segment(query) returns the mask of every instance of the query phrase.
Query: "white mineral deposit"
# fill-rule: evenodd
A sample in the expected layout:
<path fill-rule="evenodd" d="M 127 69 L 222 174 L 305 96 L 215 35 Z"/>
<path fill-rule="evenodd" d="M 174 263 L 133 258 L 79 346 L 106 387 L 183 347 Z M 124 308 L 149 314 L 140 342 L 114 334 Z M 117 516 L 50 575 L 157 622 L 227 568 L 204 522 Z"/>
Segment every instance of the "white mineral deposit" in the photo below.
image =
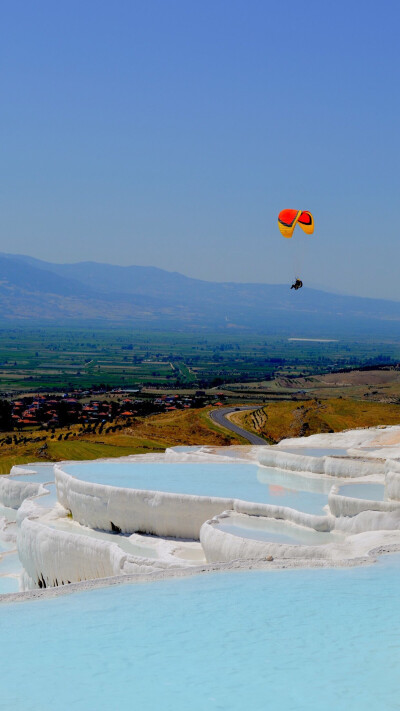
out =
<path fill-rule="evenodd" d="M 55 465 L 29 465 L 13 468 L 9 476 L 0 478 L 0 517 L 1 521 L 0 590 L 7 594 L 9 581 L 18 578 L 21 593 L 93 581 L 139 580 L 200 573 L 218 569 L 258 567 L 343 566 L 372 562 L 377 553 L 400 550 L 400 427 L 383 427 L 285 440 L 275 447 L 199 447 L 169 449 L 162 455 L 143 455 L 86 463 L 61 462 Z M 119 467 L 123 485 L 112 485 L 107 478 L 110 467 L 117 483 Z M 202 490 L 195 480 L 200 468 Z M 287 494 L 292 505 L 282 505 Z M 310 500 L 314 495 L 316 503 L 310 511 Z M 229 495 L 239 491 L 240 497 Z"/>

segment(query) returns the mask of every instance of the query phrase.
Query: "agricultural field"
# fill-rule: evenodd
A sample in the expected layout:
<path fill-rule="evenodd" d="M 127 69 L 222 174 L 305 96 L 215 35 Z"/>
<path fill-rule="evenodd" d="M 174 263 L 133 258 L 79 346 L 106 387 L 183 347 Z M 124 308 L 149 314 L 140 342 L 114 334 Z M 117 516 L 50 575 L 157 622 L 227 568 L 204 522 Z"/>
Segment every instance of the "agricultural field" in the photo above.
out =
<path fill-rule="evenodd" d="M 0 473 L 8 473 L 13 464 L 35 461 L 57 461 L 63 459 L 90 459 L 164 450 L 169 446 L 198 444 L 215 445 L 244 444 L 240 437 L 219 428 L 208 417 L 209 408 L 218 406 L 218 398 L 228 405 L 255 404 L 255 413 L 235 413 L 231 416 L 246 429 L 256 432 L 272 443 L 289 436 L 375 425 L 400 423 L 400 344 L 395 341 L 304 341 L 254 336 L 232 336 L 134 331 L 123 329 L 86 330 L 78 329 L 19 329 L 0 330 L 0 398 L 4 403 L 42 393 L 52 393 L 62 399 L 66 392 L 77 391 L 77 402 L 83 405 L 93 397 L 93 390 L 99 388 L 96 398 L 101 404 L 104 398 L 118 404 L 128 402 L 121 393 L 109 393 L 110 389 L 135 392 L 136 404 L 129 419 L 124 421 L 120 414 L 113 419 L 113 425 L 96 422 L 79 423 L 60 421 L 57 426 L 48 428 L 41 425 L 16 427 L 13 432 L 0 432 Z M 171 407 L 153 406 L 164 392 L 169 397 L 181 393 L 182 409 Z M 200 407 L 201 402 L 211 407 Z"/>
<path fill-rule="evenodd" d="M 103 385 L 113 388 L 148 388 L 158 392 L 164 389 L 192 390 L 224 386 L 235 396 L 256 394 L 267 397 L 271 389 L 275 398 L 292 395 L 293 387 L 285 379 L 308 378 L 342 368 L 352 368 L 372 364 L 393 364 L 400 361 L 400 342 L 377 343 L 366 341 L 306 341 L 256 336 L 232 336 L 208 334 L 194 336 L 190 334 L 135 331 L 124 329 L 87 330 L 46 328 L 33 330 L 20 328 L 0 330 L 0 395 L 10 397 L 17 394 L 91 388 Z"/>
<path fill-rule="evenodd" d="M 314 397 L 320 399 L 343 398 L 375 402 L 400 404 L 400 368 L 398 364 L 393 366 L 368 367 L 346 371 L 300 377 L 278 375 L 273 381 L 243 384 L 229 386 L 231 396 L 252 397 L 256 400 L 264 399 L 265 401 L 288 400 L 304 400 Z"/>

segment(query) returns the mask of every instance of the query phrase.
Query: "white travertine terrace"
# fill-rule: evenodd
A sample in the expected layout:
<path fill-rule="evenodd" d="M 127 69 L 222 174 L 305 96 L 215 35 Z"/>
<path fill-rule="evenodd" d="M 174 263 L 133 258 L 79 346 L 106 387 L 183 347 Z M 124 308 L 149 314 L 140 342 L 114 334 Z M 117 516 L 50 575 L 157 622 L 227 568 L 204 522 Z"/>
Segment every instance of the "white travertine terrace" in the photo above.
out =
<path fill-rule="evenodd" d="M 333 486 L 329 495 L 328 502 L 330 511 L 334 517 L 353 517 L 364 511 L 377 512 L 397 512 L 400 518 L 400 501 L 391 500 L 379 501 L 375 501 L 366 499 L 349 497 L 338 493 L 338 486 Z"/>
<path fill-rule="evenodd" d="M 32 497 L 44 492 L 43 484 L 34 481 L 34 475 L 31 469 L 24 468 L 19 466 L 13 466 L 10 473 L 7 477 L 0 476 L 0 501 L 3 505 L 11 508 L 18 509 L 19 507 L 26 498 Z M 30 476 L 33 480 L 29 482 L 18 480 L 21 475 Z"/>
<path fill-rule="evenodd" d="M 117 535 L 115 543 L 65 531 L 49 526 L 46 520 L 42 521 L 33 519 L 28 516 L 21 523 L 18 534 L 18 549 L 20 558 L 25 570 L 24 588 L 34 588 L 39 580 L 45 588 L 84 580 L 126 574 L 151 572 L 190 565 L 190 560 L 186 561 L 173 556 L 170 551 L 163 551 L 162 557 L 148 557 L 129 554 L 120 547 Z"/>
<path fill-rule="evenodd" d="M 58 499 L 63 506 L 72 512 L 73 518 L 83 525 L 112 532 L 113 526 L 125 533 L 142 532 L 166 537 L 171 536 L 179 538 L 199 538 L 200 527 L 204 521 L 225 509 L 233 507 L 233 499 L 190 495 L 122 488 L 82 481 L 63 471 L 62 465 L 55 465 L 55 476 Z"/>
<path fill-rule="evenodd" d="M 157 462 L 206 462 L 244 460 L 259 465 L 259 480 L 263 481 L 263 466 L 276 468 L 282 487 L 297 478 L 299 491 L 316 491 L 315 481 L 327 497 L 326 515 L 316 515 L 286 507 L 222 497 L 213 497 L 117 487 L 78 479 L 65 471 L 65 462 L 54 466 L 58 503 L 49 505 L 45 495 L 47 485 L 34 481 L 20 481 L 18 475 L 28 480 L 33 468 L 13 468 L 10 476 L 0 478 L 0 504 L 18 510 L 18 552 L 24 568 L 22 587 L 28 589 L 114 576 L 160 572 L 168 573 L 199 565 L 261 560 L 271 557 L 285 562 L 285 566 L 315 563 L 337 565 L 368 555 L 369 551 L 383 546 L 386 550 L 400 545 L 400 427 L 386 427 L 286 440 L 273 447 L 194 448 L 188 451 L 168 450 L 165 455 L 143 455 Z M 243 522 L 243 531 L 254 522 L 282 521 L 282 530 L 289 532 L 309 532 L 312 540 L 324 540 L 317 545 L 298 543 L 259 539 L 223 529 L 226 521 Z M 343 488 L 338 492 L 337 483 L 341 481 L 385 484 L 385 500 L 377 501 L 347 496 Z M 339 455 L 309 456 L 311 448 L 337 450 Z M 284 450 L 296 447 L 296 453 Z"/>
<path fill-rule="evenodd" d="M 49 509 L 44 506 L 46 495 L 41 491 L 39 495 L 24 500 L 17 513 L 18 530 L 17 537 L 18 553 L 24 568 L 21 587 L 26 590 L 42 587 L 49 587 L 98 578 L 105 578 L 113 576 L 151 573 L 187 567 L 206 562 L 200 544 L 189 541 L 175 541 L 137 535 L 126 536 L 88 529 L 68 517 L 68 511 L 58 502 L 54 508 Z"/>
<path fill-rule="evenodd" d="M 163 536 L 199 539 L 200 528 L 204 522 L 224 510 L 231 509 L 255 515 L 295 518 L 297 522 L 326 530 L 329 523 L 326 516 L 317 516 L 267 504 L 253 503 L 237 499 L 183 494 L 176 494 L 157 491 L 129 489 L 82 481 L 63 471 L 63 464 L 55 465 L 55 477 L 59 502 L 67 509 L 71 511 L 74 519 L 86 526 L 110 531 L 117 527 L 124 533 L 140 532 Z"/>
<path fill-rule="evenodd" d="M 270 448 L 264 447 L 259 455 L 258 459 L 261 465 L 276 467 L 291 471 L 303 472 L 319 474 L 336 477 L 353 478 L 362 476 L 366 476 L 384 473 L 384 463 L 365 458 L 366 459 L 330 455 L 319 457 L 315 457 L 282 451 L 272 447 Z"/>
<path fill-rule="evenodd" d="M 200 538 L 208 562 L 231 561 L 239 559 L 264 559 L 270 556 L 289 559 L 298 558 L 327 558 L 331 550 L 328 546 L 294 545 L 289 543 L 269 542 L 230 533 L 219 528 L 219 524 L 228 522 L 232 519 L 235 523 L 239 517 L 251 523 L 252 515 L 239 514 L 235 511 L 227 511 L 204 523 L 201 529 Z M 293 528 L 297 528 L 296 524 L 290 524 Z M 332 547 L 332 552 L 338 549 Z"/>
<path fill-rule="evenodd" d="M 377 426 L 379 427 L 363 428 L 335 433 L 317 434 L 306 437 L 294 438 L 288 438 L 280 442 L 277 448 L 282 449 L 291 447 L 322 448 L 336 448 L 345 449 L 356 448 L 358 452 L 360 448 L 372 448 L 380 449 L 383 447 L 394 447 L 400 455 L 400 426 Z"/>
<path fill-rule="evenodd" d="M 387 459 L 385 469 L 386 469 L 385 484 L 386 492 L 389 498 L 394 499 L 400 499 L 400 462 L 393 459 Z"/>
<path fill-rule="evenodd" d="M 208 563 L 219 562 L 232 562 L 238 560 L 261 560 L 276 559 L 288 561 L 303 560 L 306 564 L 310 561 L 329 561 L 333 564 L 342 563 L 367 556 L 370 551 L 379 547 L 400 545 L 400 530 L 389 531 L 380 529 L 371 534 L 371 531 L 357 532 L 348 535 L 344 538 L 321 545 L 295 545 L 288 543 L 269 542 L 244 536 L 236 535 L 226 531 L 220 530 L 219 525 L 238 515 L 234 512 L 226 512 L 203 524 L 200 537 Z M 251 522 L 251 517 L 246 516 L 247 520 Z"/>

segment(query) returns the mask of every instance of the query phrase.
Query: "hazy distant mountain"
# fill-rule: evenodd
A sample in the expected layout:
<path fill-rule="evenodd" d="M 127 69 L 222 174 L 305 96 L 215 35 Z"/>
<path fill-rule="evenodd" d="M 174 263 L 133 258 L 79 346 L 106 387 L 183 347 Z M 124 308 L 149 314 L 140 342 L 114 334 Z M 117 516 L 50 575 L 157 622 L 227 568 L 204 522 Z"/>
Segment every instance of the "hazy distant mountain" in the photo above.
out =
<path fill-rule="evenodd" d="M 337 295 L 305 287 L 296 293 L 287 285 L 221 283 L 206 282 L 156 268 L 132 266 L 124 267 L 88 262 L 73 264 L 51 264 L 27 256 L 0 254 L 0 305 L 2 322 L 20 324 L 27 321 L 51 324 L 94 322 L 103 325 L 118 323 L 147 328 L 178 329 L 240 329 L 290 335 L 317 335 L 334 337 L 338 335 L 400 335 L 400 303 L 383 300 Z"/>

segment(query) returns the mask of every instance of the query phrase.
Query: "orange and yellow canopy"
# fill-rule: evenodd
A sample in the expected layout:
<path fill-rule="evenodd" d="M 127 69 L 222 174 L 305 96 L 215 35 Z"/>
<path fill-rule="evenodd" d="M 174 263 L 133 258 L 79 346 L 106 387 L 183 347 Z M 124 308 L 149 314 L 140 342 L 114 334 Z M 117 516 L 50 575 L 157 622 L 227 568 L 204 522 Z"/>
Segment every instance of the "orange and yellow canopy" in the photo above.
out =
<path fill-rule="evenodd" d="M 306 234 L 311 235 L 314 231 L 314 220 L 312 214 L 307 211 L 301 211 L 290 209 L 284 209 L 279 213 L 278 220 L 278 224 L 281 234 L 286 238 L 291 238 L 297 224 L 299 224 L 302 229 Z"/>

